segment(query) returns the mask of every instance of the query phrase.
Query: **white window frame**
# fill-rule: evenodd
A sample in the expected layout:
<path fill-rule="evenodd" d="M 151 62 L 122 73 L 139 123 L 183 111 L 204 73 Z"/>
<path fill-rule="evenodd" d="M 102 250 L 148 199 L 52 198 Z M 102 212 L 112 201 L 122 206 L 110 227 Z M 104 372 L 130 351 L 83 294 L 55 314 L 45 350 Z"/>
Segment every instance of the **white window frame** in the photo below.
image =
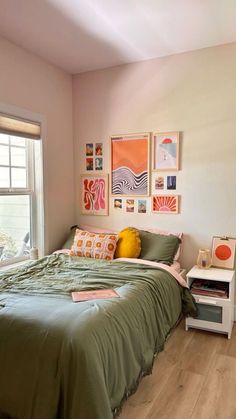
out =
<path fill-rule="evenodd" d="M 41 140 L 30 140 L 34 142 L 34 147 L 29 146 L 29 151 L 31 155 L 29 158 L 29 171 L 31 171 L 31 179 L 33 179 L 33 185 L 27 184 L 28 188 L 0 188 L 0 195 L 31 195 L 31 200 L 30 206 L 31 212 L 30 216 L 31 228 L 31 245 L 37 247 L 39 250 L 39 255 L 43 256 L 47 247 L 45 241 L 45 222 L 44 199 L 43 167 L 43 153 L 44 149 L 43 145 L 46 135 L 46 120 L 44 116 L 39 114 L 33 113 L 27 110 L 13 106 L 0 103 L 0 113 L 4 113 L 14 117 L 28 120 L 39 123 L 41 127 Z M 13 265 L 16 263 L 29 259 L 27 256 L 25 257 L 14 258 L 1 262 L 0 263 L 0 267 Z M 34 159 L 34 169 L 31 163 Z M 37 172 L 37 176 L 33 175 Z"/>

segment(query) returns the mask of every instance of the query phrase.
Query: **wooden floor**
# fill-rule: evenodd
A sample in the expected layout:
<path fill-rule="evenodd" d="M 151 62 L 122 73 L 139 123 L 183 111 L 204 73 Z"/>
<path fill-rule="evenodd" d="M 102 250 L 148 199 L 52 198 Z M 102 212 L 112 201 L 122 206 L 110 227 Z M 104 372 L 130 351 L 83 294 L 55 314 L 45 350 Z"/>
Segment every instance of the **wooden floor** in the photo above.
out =
<path fill-rule="evenodd" d="M 184 329 L 184 323 L 181 322 L 167 342 L 164 351 L 160 353 L 155 361 L 152 375 L 143 378 L 136 393 L 127 400 L 118 419 L 236 419 L 236 323 L 230 340 L 224 335 L 190 329 L 187 333 Z"/>

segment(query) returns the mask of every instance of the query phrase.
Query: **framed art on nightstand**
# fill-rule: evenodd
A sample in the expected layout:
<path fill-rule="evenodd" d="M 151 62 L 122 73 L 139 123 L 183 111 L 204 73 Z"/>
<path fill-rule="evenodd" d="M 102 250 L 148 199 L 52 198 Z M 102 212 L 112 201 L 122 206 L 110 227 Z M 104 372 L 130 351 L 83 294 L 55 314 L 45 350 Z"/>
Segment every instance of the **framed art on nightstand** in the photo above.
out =
<path fill-rule="evenodd" d="M 108 215 L 108 174 L 95 175 L 91 174 L 87 174 L 85 175 L 81 175 L 81 213 L 88 215 Z"/>
<path fill-rule="evenodd" d="M 235 253 L 236 239 L 234 238 L 222 237 L 213 237 L 212 244 L 212 265 L 215 267 L 229 269 L 234 269 Z"/>
<path fill-rule="evenodd" d="M 111 137 L 111 192 L 113 196 L 149 196 L 149 153 L 150 133 L 139 133 L 137 134 L 115 135 Z"/>
<path fill-rule="evenodd" d="M 172 171 L 179 170 L 179 132 L 167 132 L 163 133 L 155 132 L 153 134 L 153 170 L 156 171 L 168 171 L 166 170 Z"/>

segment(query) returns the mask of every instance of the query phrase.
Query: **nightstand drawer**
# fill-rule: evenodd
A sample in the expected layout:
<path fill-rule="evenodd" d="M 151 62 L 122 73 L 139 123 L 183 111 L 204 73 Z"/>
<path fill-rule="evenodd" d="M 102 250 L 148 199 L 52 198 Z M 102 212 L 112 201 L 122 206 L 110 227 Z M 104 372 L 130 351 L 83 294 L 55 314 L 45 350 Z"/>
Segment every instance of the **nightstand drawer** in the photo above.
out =
<path fill-rule="evenodd" d="M 198 316 L 194 318 L 188 317 L 186 319 L 186 331 L 190 328 L 195 328 L 222 333 L 226 333 L 230 339 L 234 318 L 234 290 L 235 272 L 227 270 L 212 268 L 204 270 L 194 267 L 187 273 L 187 283 L 198 307 Z"/>
<path fill-rule="evenodd" d="M 217 305 L 197 303 L 198 311 L 198 315 L 195 319 L 207 321 L 209 322 L 222 323 L 223 315 L 223 310 L 222 306 L 217 306 Z"/>

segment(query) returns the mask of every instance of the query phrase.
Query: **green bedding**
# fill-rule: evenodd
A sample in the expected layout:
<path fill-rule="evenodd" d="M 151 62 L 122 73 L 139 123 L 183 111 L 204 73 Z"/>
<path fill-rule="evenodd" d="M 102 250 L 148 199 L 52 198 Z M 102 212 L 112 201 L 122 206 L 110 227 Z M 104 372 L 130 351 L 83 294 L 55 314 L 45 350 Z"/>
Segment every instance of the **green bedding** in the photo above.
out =
<path fill-rule="evenodd" d="M 113 261 L 109 262 L 61 255 L 52 255 L 31 263 L 25 268 L 8 271 L 0 276 L 0 417 L 4 413 L 15 419 L 111 419 L 119 409 L 123 400 L 135 389 L 140 378 L 144 374 L 151 372 L 154 353 L 162 350 L 166 338 L 178 319 L 183 308 L 186 313 L 195 314 L 195 305 L 188 290 L 182 288 L 169 273 L 143 265 Z M 70 292 L 74 290 L 99 289 L 115 287 L 121 298 L 73 303 Z"/>

